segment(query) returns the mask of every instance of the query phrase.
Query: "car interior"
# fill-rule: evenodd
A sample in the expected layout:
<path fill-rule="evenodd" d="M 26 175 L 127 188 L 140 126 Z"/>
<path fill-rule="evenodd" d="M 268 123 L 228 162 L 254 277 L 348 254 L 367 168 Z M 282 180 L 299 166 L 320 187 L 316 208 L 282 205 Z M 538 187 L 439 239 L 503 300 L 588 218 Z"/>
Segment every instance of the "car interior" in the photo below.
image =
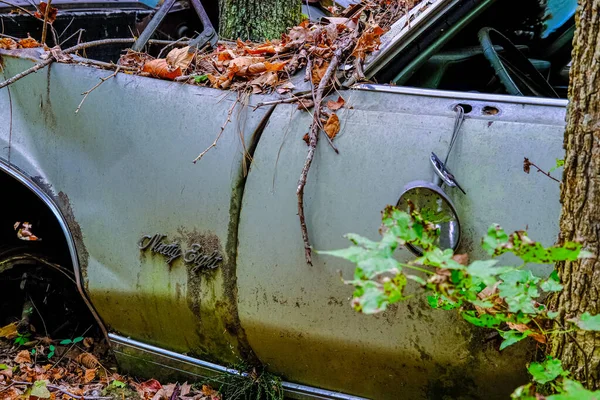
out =
<path fill-rule="evenodd" d="M 569 71 L 574 30 L 574 15 L 577 4 L 576 0 L 502 0 L 488 0 L 478 1 L 466 0 L 454 7 L 437 23 L 430 27 L 407 47 L 397 54 L 392 61 L 372 78 L 376 82 L 404 86 L 446 90 L 557 98 L 566 98 L 569 79 Z M 456 32 L 452 32 L 453 27 L 460 27 Z"/>

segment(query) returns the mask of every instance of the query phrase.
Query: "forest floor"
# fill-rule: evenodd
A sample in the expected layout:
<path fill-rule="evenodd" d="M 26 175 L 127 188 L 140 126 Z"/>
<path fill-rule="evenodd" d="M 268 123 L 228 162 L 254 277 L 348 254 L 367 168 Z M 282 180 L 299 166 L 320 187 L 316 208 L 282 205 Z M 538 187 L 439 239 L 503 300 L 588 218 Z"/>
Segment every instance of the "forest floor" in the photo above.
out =
<path fill-rule="evenodd" d="M 111 399 L 152 400 L 219 400 L 225 397 L 207 384 L 190 384 L 186 382 L 160 382 L 154 379 L 140 380 L 134 377 L 118 374 L 116 363 L 109 350 L 105 340 L 91 337 L 76 337 L 71 339 L 55 340 L 50 338 L 31 335 L 23 336 L 18 334 L 16 322 L 0 328 L 0 400 L 33 399 L 51 399 L 107 400 Z"/>

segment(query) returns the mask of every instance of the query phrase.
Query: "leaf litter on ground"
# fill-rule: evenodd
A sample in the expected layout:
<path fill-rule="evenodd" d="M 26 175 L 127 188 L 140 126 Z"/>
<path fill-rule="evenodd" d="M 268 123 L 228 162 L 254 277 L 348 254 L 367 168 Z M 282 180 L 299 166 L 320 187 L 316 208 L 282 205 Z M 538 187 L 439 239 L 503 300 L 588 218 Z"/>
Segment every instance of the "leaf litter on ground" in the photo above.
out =
<path fill-rule="evenodd" d="M 108 349 L 103 340 L 91 337 L 59 340 L 55 340 L 45 337 L 34 337 L 25 345 L 18 345 L 11 339 L 14 323 L 0 328 L 0 396 L 0 400 L 47 399 L 93 399 L 172 400 L 221 400 L 221 395 L 209 385 L 193 385 L 187 382 L 179 382 L 164 384 L 154 379 L 143 381 L 117 373 L 115 361 L 109 356 Z M 51 355 L 50 348 L 54 348 L 56 353 Z"/>

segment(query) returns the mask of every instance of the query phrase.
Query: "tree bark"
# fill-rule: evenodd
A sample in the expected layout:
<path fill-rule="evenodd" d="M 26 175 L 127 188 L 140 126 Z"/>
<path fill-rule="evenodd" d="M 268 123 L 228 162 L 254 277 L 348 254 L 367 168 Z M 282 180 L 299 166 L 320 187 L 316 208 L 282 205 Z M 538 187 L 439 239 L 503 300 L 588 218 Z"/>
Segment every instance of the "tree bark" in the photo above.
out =
<path fill-rule="evenodd" d="M 565 328 L 565 321 L 586 311 L 593 315 L 600 313 L 600 238 L 600 0 L 581 0 L 576 16 L 577 25 L 573 43 L 573 61 L 570 73 L 569 104 L 567 114 L 567 127 L 565 132 L 564 147 L 566 151 L 561 195 L 562 211 L 560 222 L 559 242 L 581 240 L 585 249 L 596 255 L 592 258 L 558 263 L 557 269 L 565 289 L 552 301 L 551 308 L 559 311 L 558 324 Z M 578 332 L 568 335 L 556 335 L 551 345 L 551 354 L 562 360 L 563 366 L 590 389 L 600 389 L 600 334 L 593 332 Z M 590 372 L 586 383 L 586 370 Z"/>
<path fill-rule="evenodd" d="M 237 39 L 259 41 L 278 38 L 290 27 L 297 25 L 300 21 L 301 17 L 301 0 L 220 0 L 220 20 L 219 31 L 221 38 L 233 40 Z"/>

